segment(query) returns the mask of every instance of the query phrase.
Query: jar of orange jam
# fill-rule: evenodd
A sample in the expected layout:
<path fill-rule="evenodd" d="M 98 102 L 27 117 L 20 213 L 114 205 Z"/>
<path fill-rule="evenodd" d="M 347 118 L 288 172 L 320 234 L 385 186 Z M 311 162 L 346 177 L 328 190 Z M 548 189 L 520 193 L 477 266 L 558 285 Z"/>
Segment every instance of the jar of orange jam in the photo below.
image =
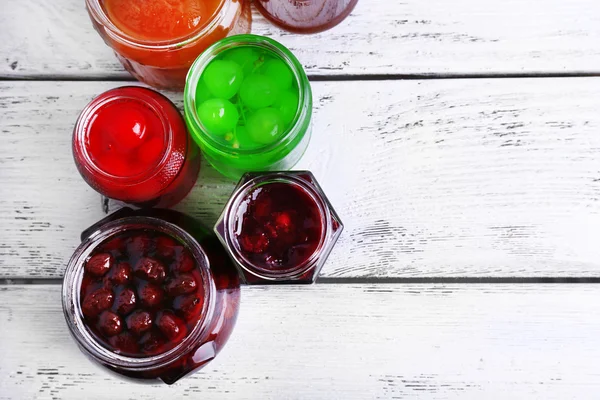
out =
<path fill-rule="evenodd" d="M 213 43 L 225 37 L 250 32 L 251 24 L 250 0 L 182 0 L 178 1 L 160 0 L 86 0 L 86 6 L 95 28 L 108 46 L 112 48 L 122 65 L 137 79 L 156 88 L 183 90 L 188 70 L 198 55 Z"/>

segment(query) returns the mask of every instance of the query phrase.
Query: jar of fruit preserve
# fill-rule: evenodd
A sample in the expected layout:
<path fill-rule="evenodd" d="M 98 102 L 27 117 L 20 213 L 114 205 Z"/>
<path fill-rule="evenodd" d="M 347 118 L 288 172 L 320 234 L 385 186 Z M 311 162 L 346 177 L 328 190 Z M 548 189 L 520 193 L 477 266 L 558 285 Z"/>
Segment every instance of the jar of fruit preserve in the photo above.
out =
<path fill-rule="evenodd" d="M 86 0 L 87 9 L 95 28 L 108 46 L 112 48 L 121 63 L 136 79 L 153 86 L 165 89 L 183 89 L 187 71 L 197 56 L 212 43 L 229 35 L 249 33 L 251 28 L 250 0 L 183 0 L 177 1 L 155 0 Z"/>
<path fill-rule="evenodd" d="M 215 231 L 239 269 L 247 284 L 282 283 L 313 283 L 338 239 L 343 229 L 342 223 L 311 172 L 305 171 L 245 174 L 235 189 L 215 227 Z"/>
<path fill-rule="evenodd" d="M 302 156 L 309 143 L 312 111 L 312 94 L 309 81 L 300 63 L 288 49 L 270 38 L 253 35 L 239 35 L 221 40 L 210 47 L 195 61 L 188 75 L 184 96 L 185 119 L 190 133 L 200 146 L 209 162 L 219 171 L 230 178 L 239 179 L 243 173 L 251 171 L 284 170 L 292 168 Z"/>
<path fill-rule="evenodd" d="M 110 90 L 98 96 L 84 108 L 75 126 L 73 136 L 73 153 L 76 166 L 86 182 L 103 195 L 142 207 L 170 207 L 184 198 L 196 182 L 200 167 L 200 150 L 187 133 L 184 121 L 176 107 L 164 96 L 150 89 L 130 86 Z"/>
<path fill-rule="evenodd" d="M 123 209 L 85 231 L 82 235 L 83 241 L 69 261 L 63 283 L 63 309 L 70 332 L 83 352 L 91 358 L 113 371 L 132 378 L 145 379 L 159 379 L 169 384 L 202 367 L 214 358 L 229 338 L 237 317 L 240 293 L 237 272 L 217 238 L 196 221 L 178 212 L 160 209 L 135 211 Z"/>
<path fill-rule="evenodd" d="M 354 8 L 358 0 L 255 0 L 254 4 L 259 11 L 271 22 L 287 30 L 298 33 L 314 33 L 326 30 L 335 26 L 345 19 L 351 12 Z"/>

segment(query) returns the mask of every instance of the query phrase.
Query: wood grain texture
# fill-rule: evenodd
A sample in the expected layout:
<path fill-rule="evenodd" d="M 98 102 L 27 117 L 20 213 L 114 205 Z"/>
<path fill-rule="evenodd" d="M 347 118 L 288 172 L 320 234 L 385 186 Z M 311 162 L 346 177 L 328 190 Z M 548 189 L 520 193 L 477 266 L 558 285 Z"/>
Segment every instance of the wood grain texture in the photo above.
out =
<path fill-rule="evenodd" d="M 321 274 L 325 277 L 563 277 L 600 276 L 600 162 L 600 116 L 596 110 L 600 100 L 600 78 L 516 79 L 349 82 L 314 83 L 315 111 L 312 142 L 297 169 L 312 169 L 343 221 L 346 229 Z M 0 165 L 0 277 L 62 277 L 64 266 L 77 244 L 79 232 L 103 216 L 100 197 L 81 180 L 73 163 L 70 148 L 72 126 L 81 108 L 95 95 L 119 83 L 103 82 L 4 82 L 0 84 Z M 210 225 L 214 224 L 234 185 L 205 164 L 195 189 L 178 208 L 198 217 Z M 171 97 L 181 106 L 178 94 Z"/>
<path fill-rule="evenodd" d="M 64 400 L 85 398 L 146 400 L 165 398 L 261 399 L 570 399 L 593 398 L 600 389 L 600 349 L 596 338 L 600 327 L 600 292 L 595 285 L 320 285 L 302 287 L 244 288 L 239 320 L 232 337 L 222 353 L 204 370 L 170 387 L 159 384 L 140 386 L 114 377 L 82 355 L 68 333 L 61 310 L 59 286 L 34 286 L 0 287 L 0 400 L 59 399 Z"/>
<path fill-rule="evenodd" d="M 271 36 L 290 48 L 300 59 L 309 74 L 315 76 L 389 74 L 472 74 L 600 72 L 600 3 L 596 0 L 459 0 L 453 1 L 441 0 L 419 1 L 361 0 L 352 15 L 342 24 L 327 32 L 311 36 L 293 35 L 270 25 L 255 12 L 254 33 Z M 34 0 L 2 0 L 0 47 L 0 77 L 54 77 L 119 78 L 128 76 L 92 27 L 81 0 L 57 0 L 46 2 Z"/>

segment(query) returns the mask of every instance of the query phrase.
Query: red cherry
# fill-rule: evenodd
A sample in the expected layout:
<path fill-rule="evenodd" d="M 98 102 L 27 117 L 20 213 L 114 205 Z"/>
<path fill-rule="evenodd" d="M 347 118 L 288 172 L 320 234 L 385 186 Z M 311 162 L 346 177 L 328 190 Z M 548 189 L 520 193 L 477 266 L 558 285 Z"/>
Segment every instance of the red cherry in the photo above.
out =
<path fill-rule="evenodd" d="M 155 137 L 146 142 L 144 145 L 137 150 L 137 155 L 138 163 L 146 169 L 150 168 L 156 165 L 160 160 L 165 150 L 164 142 L 163 138 L 159 136 L 155 136 Z"/>
<path fill-rule="evenodd" d="M 146 235 L 139 235 L 132 237 L 129 241 L 127 245 L 127 249 L 130 255 L 145 255 L 152 251 L 155 245 L 154 240 L 150 237 Z"/>
<path fill-rule="evenodd" d="M 197 294 L 191 294 L 193 295 L 180 296 L 175 299 L 173 303 L 173 307 L 181 317 L 182 317 L 187 321 L 192 321 L 198 319 L 202 309 L 203 305 L 203 298 L 198 296 Z"/>
<path fill-rule="evenodd" d="M 131 314 L 126 320 L 127 328 L 135 334 L 140 335 L 148 330 L 152 327 L 153 320 L 151 315 L 148 311 L 138 310 Z"/>
<path fill-rule="evenodd" d="M 106 253 L 100 253 L 93 256 L 89 259 L 85 265 L 85 271 L 95 276 L 100 277 L 104 276 L 110 269 L 113 263 L 113 258 L 110 254 Z"/>
<path fill-rule="evenodd" d="M 194 259 L 190 256 L 188 251 L 187 251 L 182 248 L 182 251 L 178 252 L 172 265 L 171 266 L 171 270 L 176 273 L 182 273 L 191 271 L 196 267 Z"/>
<path fill-rule="evenodd" d="M 131 268 L 128 262 L 120 262 L 114 269 L 112 273 L 107 277 L 109 282 L 118 285 L 123 285 L 129 282 L 131 278 L 132 274 Z"/>
<path fill-rule="evenodd" d="M 270 197 L 266 195 L 261 195 L 255 200 L 254 209 L 253 215 L 258 218 L 266 217 L 270 215 L 272 207 L 272 201 Z"/>
<path fill-rule="evenodd" d="M 261 253 L 265 252 L 269 244 L 269 240 L 265 233 L 259 233 L 261 234 L 249 235 L 242 235 L 238 237 L 242 249 L 248 252 L 253 253 Z"/>
<path fill-rule="evenodd" d="M 134 310 L 136 306 L 136 296 L 134 291 L 128 288 L 122 291 L 117 297 L 115 303 L 116 309 L 119 314 L 124 316 L 128 314 Z"/>
<path fill-rule="evenodd" d="M 155 285 L 148 283 L 142 283 L 138 289 L 138 297 L 140 300 L 142 305 L 152 308 L 158 307 L 161 303 L 163 299 L 164 294 L 161 288 Z"/>
<path fill-rule="evenodd" d="M 114 295 L 109 289 L 103 288 L 97 290 L 86 296 L 82 304 L 82 311 L 84 315 L 91 318 L 95 317 L 103 311 L 106 310 L 112 306 L 114 299 Z"/>
<path fill-rule="evenodd" d="M 149 355 L 155 355 L 161 353 L 162 349 L 165 344 L 165 340 L 157 332 L 151 331 L 143 335 L 139 342 L 143 352 Z"/>
<path fill-rule="evenodd" d="M 136 354 L 139 352 L 139 348 L 135 338 L 131 333 L 127 332 L 123 332 L 115 336 L 109 338 L 109 342 L 112 347 L 117 350 L 117 353 L 121 353 Z"/>
<path fill-rule="evenodd" d="M 133 103 L 127 108 L 127 112 L 119 114 L 119 118 L 114 118 L 111 123 L 108 134 L 118 146 L 119 151 L 125 154 L 142 145 L 147 136 L 147 122 L 143 113 L 135 109 Z"/>
<path fill-rule="evenodd" d="M 192 275 L 188 274 L 182 274 L 175 277 L 169 281 L 166 285 L 166 289 L 167 293 L 171 296 L 176 296 L 184 294 L 188 294 L 194 292 L 197 287 L 197 283 L 195 279 Z"/>
<path fill-rule="evenodd" d="M 137 263 L 135 267 L 135 272 L 138 277 L 148 280 L 152 282 L 159 283 L 163 281 L 166 275 L 166 271 L 164 266 L 157 260 L 152 258 L 146 257 L 142 257 Z"/>
<path fill-rule="evenodd" d="M 102 332 L 107 336 L 113 336 L 119 334 L 123 328 L 121 318 L 116 314 L 110 311 L 104 311 L 100 316 L 98 323 L 98 326 L 101 332 Z"/>
<path fill-rule="evenodd" d="M 187 333 L 187 329 L 185 323 L 180 319 L 170 312 L 165 311 L 158 317 L 157 321 L 157 325 L 163 334 L 170 340 L 174 342 L 179 342 L 185 337 Z"/>
<path fill-rule="evenodd" d="M 160 256 L 167 258 L 173 258 L 175 254 L 177 248 L 181 248 L 174 239 L 166 236 L 161 236 L 156 240 L 157 252 Z"/>
<path fill-rule="evenodd" d="M 285 212 L 281 212 L 279 213 L 275 213 L 275 225 L 277 230 L 280 231 L 285 232 L 289 232 L 293 227 L 292 219 L 289 213 Z"/>
<path fill-rule="evenodd" d="M 118 251 L 122 250 L 124 246 L 124 242 L 122 238 L 118 237 L 116 237 L 103 244 L 102 247 L 103 251 L 111 252 L 112 251 Z"/>

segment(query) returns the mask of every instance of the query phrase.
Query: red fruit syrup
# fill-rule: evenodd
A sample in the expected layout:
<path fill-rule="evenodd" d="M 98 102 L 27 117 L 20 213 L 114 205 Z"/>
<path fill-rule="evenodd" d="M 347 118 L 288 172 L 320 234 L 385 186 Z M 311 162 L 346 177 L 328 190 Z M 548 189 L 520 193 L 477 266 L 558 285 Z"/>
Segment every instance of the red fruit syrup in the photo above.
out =
<path fill-rule="evenodd" d="M 239 268 L 247 283 L 267 283 L 271 282 L 310 283 L 314 281 L 341 232 L 343 227 L 338 217 L 311 173 L 303 172 L 281 172 L 261 174 L 246 174 L 239 183 L 216 226 L 215 230 Z"/>
<path fill-rule="evenodd" d="M 152 90 L 139 87 L 122 87 L 105 92 L 93 100 L 82 112 L 75 126 L 73 138 L 73 154 L 78 169 L 84 179 L 96 190 L 106 196 L 142 207 L 146 206 L 169 207 L 180 201 L 192 188 L 197 178 L 200 166 L 200 159 L 198 147 L 188 136 L 184 122 L 177 108 L 164 96 Z"/>
<path fill-rule="evenodd" d="M 237 273 L 225 250 L 213 234 L 193 219 L 175 211 L 154 209 L 136 211 L 123 209 L 85 231 L 82 235 L 84 239 L 69 263 L 63 284 L 63 303 L 68 326 L 84 353 L 115 372 L 137 379 L 160 379 L 169 384 L 200 368 L 214 358 L 229 338 L 236 320 L 239 306 L 239 281 Z"/>

